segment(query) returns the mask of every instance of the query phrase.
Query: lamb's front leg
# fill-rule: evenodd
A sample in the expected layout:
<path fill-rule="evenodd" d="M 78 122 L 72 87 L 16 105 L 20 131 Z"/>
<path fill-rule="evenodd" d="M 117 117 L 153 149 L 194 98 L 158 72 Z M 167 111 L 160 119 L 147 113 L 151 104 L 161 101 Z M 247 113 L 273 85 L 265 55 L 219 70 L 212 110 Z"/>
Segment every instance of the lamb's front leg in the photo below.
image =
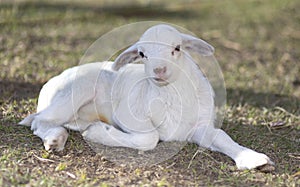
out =
<path fill-rule="evenodd" d="M 135 149 L 144 150 L 149 150 L 154 149 L 157 144 L 159 140 L 159 135 L 157 131 L 156 130 L 145 132 L 133 132 L 127 133 L 120 130 L 111 125 L 109 125 L 105 123 L 99 121 L 91 125 L 82 133 L 83 137 L 87 140 L 95 143 L 99 143 L 104 145 L 116 147 L 127 147 Z"/>
<path fill-rule="evenodd" d="M 208 148 L 214 151 L 222 152 L 232 158 L 235 162 L 239 170 L 240 169 L 251 169 L 268 164 L 274 165 L 270 158 L 264 154 L 254 151 L 248 148 L 242 146 L 232 140 L 223 130 L 214 128 L 209 126 L 204 126 L 202 127 L 198 127 L 191 139 L 191 142 L 197 143 L 200 146 Z"/>

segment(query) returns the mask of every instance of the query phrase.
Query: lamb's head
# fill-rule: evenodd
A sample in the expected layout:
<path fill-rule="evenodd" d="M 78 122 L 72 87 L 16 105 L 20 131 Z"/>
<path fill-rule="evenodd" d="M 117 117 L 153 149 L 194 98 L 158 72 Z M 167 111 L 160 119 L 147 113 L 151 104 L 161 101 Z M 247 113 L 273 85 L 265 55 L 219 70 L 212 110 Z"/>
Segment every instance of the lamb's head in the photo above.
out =
<path fill-rule="evenodd" d="M 174 28 L 170 26 L 166 25 L 157 25 L 148 29 L 142 36 L 137 43 L 132 46 L 119 55 L 116 60 L 113 66 L 113 69 L 117 70 L 126 64 L 141 60 L 145 65 L 145 72 L 151 81 L 160 86 L 166 85 L 176 80 L 181 72 L 185 62 L 184 55 L 190 51 L 198 52 L 202 55 L 213 55 L 214 48 L 204 41 L 189 35 L 181 33 Z"/>

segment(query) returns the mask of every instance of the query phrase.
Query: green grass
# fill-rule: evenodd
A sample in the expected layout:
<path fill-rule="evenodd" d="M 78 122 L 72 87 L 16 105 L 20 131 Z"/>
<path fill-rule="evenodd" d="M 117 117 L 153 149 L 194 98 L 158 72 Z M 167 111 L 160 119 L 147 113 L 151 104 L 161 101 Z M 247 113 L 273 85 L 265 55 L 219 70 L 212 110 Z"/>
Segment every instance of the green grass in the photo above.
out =
<path fill-rule="evenodd" d="M 181 185 L 204 186 L 300 186 L 300 60 L 300 3 L 296 0 L 258 0 L 190 1 L 167 1 L 163 3 L 156 0 L 145 3 L 141 1 L 132 1 L 128 3 L 109 4 L 105 1 L 69 1 L 30 1 L 0 2 L 0 143 L 0 186 L 122 186 L 132 185 L 167 186 Z M 247 171 L 237 171 L 232 160 L 224 155 L 206 150 L 198 150 L 197 146 L 189 144 L 170 160 L 154 166 L 136 168 L 119 166 L 106 160 L 92 150 L 78 133 L 72 132 L 63 153 L 49 153 L 43 150 L 42 142 L 26 127 L 17 126 L 16 123 L 30 113 L 35 111 L 38 94 L 41 87 L 48 79 L 69 67 L 77 65 L 85 51 L 98 37 L 116 27 L 133 22 L 145 20 L 153 20 L 170 22 L 186 28 L 212 44 L 216 49 L 216 56 L 223 71 L 227 89 L 228 99 L 223 128 L 239 143 L 268 155 L 276 162 L 276 170 L 270 174 L 255 170 Z"/>

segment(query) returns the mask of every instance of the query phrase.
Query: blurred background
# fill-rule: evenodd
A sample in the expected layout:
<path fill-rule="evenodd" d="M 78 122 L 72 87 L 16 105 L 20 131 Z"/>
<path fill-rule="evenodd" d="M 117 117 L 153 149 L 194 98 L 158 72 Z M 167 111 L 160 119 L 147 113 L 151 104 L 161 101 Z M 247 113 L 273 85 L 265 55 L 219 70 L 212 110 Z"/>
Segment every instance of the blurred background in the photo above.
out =
<path fill-rule="evenodd" d="M 235 87 L 255 90 L 259 92 L 270 92 L 280 94 L 286 94 L 300 97 L 299 80 L 300 19 L 297 10 L 300 2 L 293 0 L 267 0 L 263 1 L 255 0 L 212 1 L 204 0 L 200 1 L 192 0 L 185 1 L 131 0 L 127 1 L 115 0 L 97 1 L 93 0 L 77 1 L 58 0 L 52 1 L 21 1 L 2 1 L 0 15 L 1 77 L 3 79 L 15 79 L 27 82 L 44 82 L 67 67 L 76 65 L 88 46 L 92 44 L 98 37 L 116 27 L 126 24 L 139 21 L 163 21 L 179 25 L 189 30 L 210 43 L 216 48 L 216 56 L 222 68 L 228 88 Z"/>

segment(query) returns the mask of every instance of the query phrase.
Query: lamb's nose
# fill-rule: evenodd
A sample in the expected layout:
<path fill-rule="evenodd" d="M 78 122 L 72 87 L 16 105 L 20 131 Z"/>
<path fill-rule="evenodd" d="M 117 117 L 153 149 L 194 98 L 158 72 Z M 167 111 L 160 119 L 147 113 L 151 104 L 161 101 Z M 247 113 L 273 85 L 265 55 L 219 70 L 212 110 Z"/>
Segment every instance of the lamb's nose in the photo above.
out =
<path fill-rule="evenodd" d="M 158 75 L 160 75 L 165 74 L 167 70 L 166 66 L 162 67 L 160 67 L 153 69 L 153 72 Z"/>

